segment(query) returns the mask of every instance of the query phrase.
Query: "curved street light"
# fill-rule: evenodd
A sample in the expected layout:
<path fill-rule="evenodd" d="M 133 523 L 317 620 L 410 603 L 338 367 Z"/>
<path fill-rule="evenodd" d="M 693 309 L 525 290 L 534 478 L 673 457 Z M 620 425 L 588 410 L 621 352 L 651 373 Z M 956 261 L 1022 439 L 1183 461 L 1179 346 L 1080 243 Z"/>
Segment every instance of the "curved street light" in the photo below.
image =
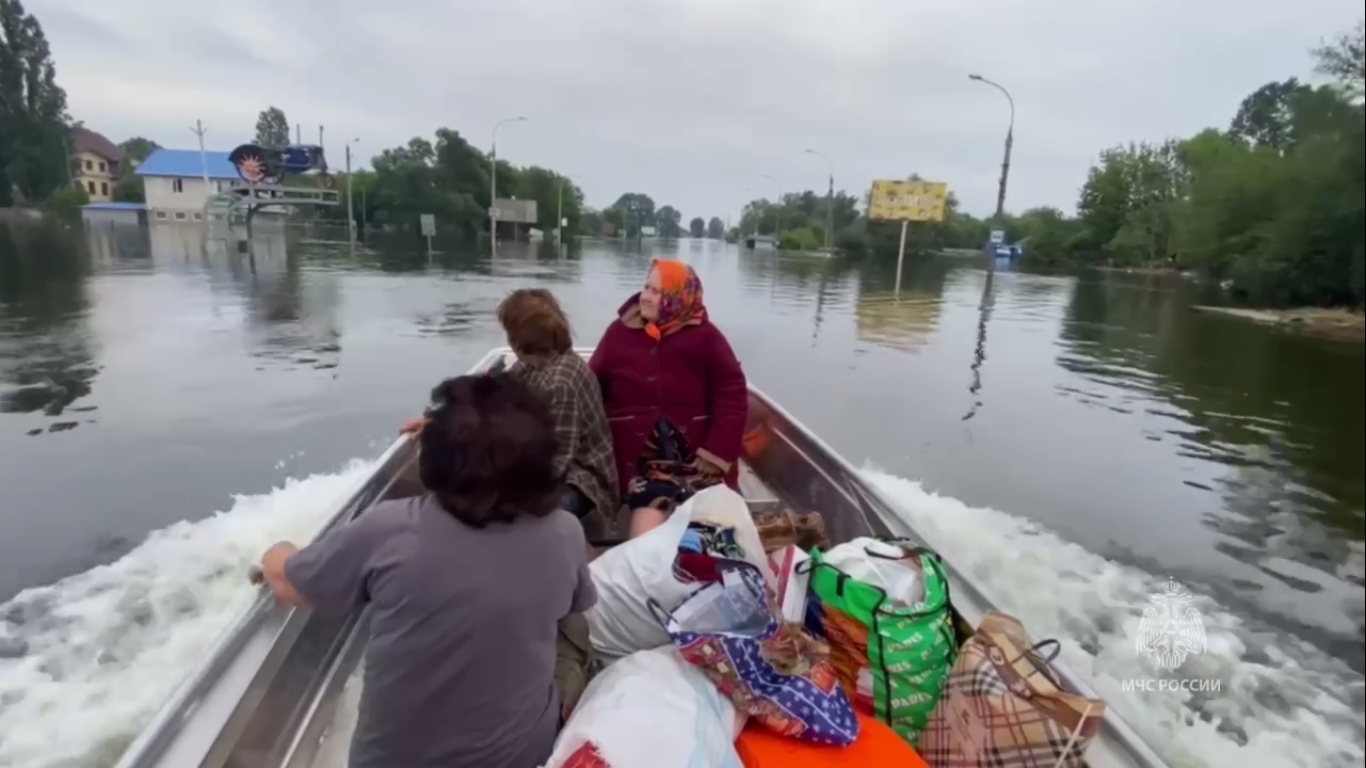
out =
<path fill-rule="evenodd" d="M 489 215 L 491 224 L 490 234 L 492 254 L 496 256 L 497 240 L 496 226 L 498 218 L 498 210 L 496 204 L 497 137 L 499 129 L 507 123 L 524 122 L 529 119 L 524 116 L 518 116 L 498 121 L 494 126 L 491 150 L 491 194 Z"/>
<path fill-rule="evenodd" d="M 988 255 L 986 272 L 982 295 L 979 305 L 979 318 L 974 356 L 974 361 L 971 365 L 972 379 L 969 389 L 975 400 L 966 415 L 961 418 L 965 421 L 973 418 L 982 404 L 981 395 L 981 368 L 985 358 L 986 329 L 994 304 L 993 280 L 994 276 L 994 255 Z M 1015 118 L 1015 105 L 1009 91 L 1001 85 L 976 74 L 969 74 L 971 80 L 984 83 L 1001 91 L 1007 98 L 1010 108 L 1010 121 L 1004 147 L 1004 151 L 995 218 L 998 227 L 1004 227 L 1004 207 L 1013 138 L 1013 126 Z"/>
<path fill-rule="evenodd" d="M 1004 147 L 1004 155 L 998 193 L 998 198 L 995 216 L 998 224 L 1004 220 L 1004 207 L 1011 153 L 1013 142 L 1013 126 L 1015 118 L 1015 105 L 1009 91 L 998 83 L 985 78 L 979 74 L 970 74 L 969 78 L 974 81 L 980 82 L 994 87 L 1002 92 L 1007 98 L 1010 108 L 1010 121 Z"/>
<path fill-rule="evenodd" d="M 825 160 L 829 168 L 827 199 L 827 223 L 825 237 L 825 245 L 827 252 L 831 252 L 833 227 L 833 162 L 824 154 L 813 149 L 806 149 L 805 153 L 819 157 Z"/>

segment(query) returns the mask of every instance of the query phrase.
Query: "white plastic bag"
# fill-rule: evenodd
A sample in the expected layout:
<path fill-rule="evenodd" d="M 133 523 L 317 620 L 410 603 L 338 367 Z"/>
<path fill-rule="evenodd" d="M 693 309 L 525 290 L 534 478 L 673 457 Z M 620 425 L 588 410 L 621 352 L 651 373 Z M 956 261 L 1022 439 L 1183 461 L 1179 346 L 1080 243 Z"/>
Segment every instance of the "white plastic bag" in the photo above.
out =
<path fill-rule="evenodd" d="M 822 559 L 856 580 L 879 587 L 886 592 L 890 601 L 901 608 L 922 601 L 924 593 L 923 575 L 918 560 L 905 558 L 905 554 L 899 547 L 867 537 L 860 537 L 834 547 Z"/>
<path fill-rule="evenodd" d="M 690 521 L 696 517 L 711 524 L 734 526 L 736 540 L 748 562 L 755 564 L 770 582 L 774 581 L 747 506 L 739 494 L 725 486 L 715 486 L 699 492 L 673 512 L 665 523 L 637 538 L 614 547 L 590 563 L 590 572 L 598 593 L 598 601 L 586 614 L 595 651 L 607 663 L 636 652 L 671 645 L 671 638 L 647 605 L 652 598 L 668 611 L 676 607 L 699 585 L 679 581 L 674 574 L 674 565 L 680 543 Z"/>
<path fill-rule="evenodd" d="M 672 646 L 633 654 L 610 665 L 592 680 L 558 737 L 551 757 L 543 768 L 572 768 L 577 765 L 605 765 L 611 768 L 691 768 L 697 766 L 720 768 L 743 768 L 733 743 L 743 725 L 731 704 L 701 672 L 687 663 Z M 594 752 L 601 763 L 586 759 Z"/>
<path fill-rule="evenodd" d="M 769 563 L 778 581 L 776 596 L 784 620 L 799 623 L 804 620 L 810 581 L 809 567 L 801 565 L 811 560 L 810 556 L 795 545 L 787 545 L 769 554 Z"/>

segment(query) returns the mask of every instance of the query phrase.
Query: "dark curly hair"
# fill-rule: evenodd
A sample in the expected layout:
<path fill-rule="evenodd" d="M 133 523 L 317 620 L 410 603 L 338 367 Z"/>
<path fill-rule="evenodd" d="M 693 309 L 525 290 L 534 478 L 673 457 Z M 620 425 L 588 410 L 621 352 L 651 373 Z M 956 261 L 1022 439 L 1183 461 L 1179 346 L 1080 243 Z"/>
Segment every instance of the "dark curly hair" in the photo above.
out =
<path fill-rule="evenodd" d="M 433 406 L 426 412 L 430 420 L 422 432 L 419 471 L 422 483 L 448 512 L 470 527 L 482 528 L 491 523 L 509 523 L 521 516 L 545 517 L 558 508 L 563 488 L 552 464 L 558 448 L 552 417 L 541 399 L 522 383 L 506 374 L 461 376 L 444 381 L 431 391 Z"/>

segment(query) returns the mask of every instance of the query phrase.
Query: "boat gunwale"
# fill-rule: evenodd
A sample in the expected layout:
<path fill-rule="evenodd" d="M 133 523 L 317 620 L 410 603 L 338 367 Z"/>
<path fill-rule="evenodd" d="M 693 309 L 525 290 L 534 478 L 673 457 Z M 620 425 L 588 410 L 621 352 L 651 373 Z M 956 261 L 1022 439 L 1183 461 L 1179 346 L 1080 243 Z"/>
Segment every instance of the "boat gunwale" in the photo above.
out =
<path fill-rule="evenodd" d="M 801 421 L 751 383 L 749 391 L 797 430 L 844 470 L 850 482 L 878 503 L 875 511 L 885 527 L 936 551 L 935 547 L 912 527 L 910 523 L 894 512 L 896 505 L 879 490 L 866 482 L 858 469 L 852 466 L 844 456 L 809 429 Z M 946 558 L 939 559 L 950 579 L 952 592 L 951 605 L 975 630 L 984 615 L 991 610 L 1002 612 L 975 582 L 971 581 Z M 1168 765 L 1126 721 L 1107 705 L 1101 724 L 1101 731 L 1143 765 L 1163 767 Z M 1090 685 L 1060 660 L 1053 660 L 1049 664 L 1073 694 L 1105 701 Z M 964 591 L 972 610 L 965 610 Z"/>

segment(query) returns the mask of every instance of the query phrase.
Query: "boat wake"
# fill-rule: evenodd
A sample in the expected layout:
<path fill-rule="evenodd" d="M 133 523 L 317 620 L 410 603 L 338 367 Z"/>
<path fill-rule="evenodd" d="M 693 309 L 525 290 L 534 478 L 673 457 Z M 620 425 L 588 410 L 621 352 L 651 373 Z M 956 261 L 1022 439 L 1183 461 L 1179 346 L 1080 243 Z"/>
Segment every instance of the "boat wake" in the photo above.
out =
<path fill-rule="evenodd" d="M 1022 618 L 1036 636 L 1063 639 L 1065 662 L 1087 678 L 1113 709 L 1135 727 L 1173 766 L 1360 766 L 1363 758 L 1362 677 L 1346 665 L 1286 635 L 1251 630 L 1240 619 L 1210 601 L 1199 602 L 1208 635 L 1208 652 L 1187 659 L 1180 674 L 1221 682 L 1219 692 L 1125 690 L 1123 681 L 1151 678 L 1152 670 L 1133 648 L 1140 613 L 1166 578 L 1110 562 L 1016 517 L 928 493 L 917 483 L 871 470 L 865 474 L 949 560 L 987 586 L 1000 607 Z M 292 480 L 268 493 L 237 497 L 226 512 L 159 530 L 121 560 L 21 594 L 0 607 L 0 766 L 11 768 L 104 768 L 111 765 L 257 593 L 244 580 L 246 569 L 268 545 L 280 539 L 307 540 L 335 506 L 365 478 L 374 463 L 355 461 L 337 473 Z"/>
<path fill-rule="evenodd" d="M 943 557 L 973 579 L 999 608 L 1022 619 L 1034 637 L 1062 640 L 1064 662 L 1077 673 L 1172 766 L 1263 768 L 1361 766 L 1366 752 L 1366 728 L 1362 722 L 1364 678 L 1345 663 L 1285 633 L 1254 628 L 1213 601 L 1195 596 L 1207 636 L 1206 652 L 1188 657 L 1175 673 L 1158 674 L 1156 666 L 1135 648 L 1139 622 L 1153 595 L 1162 593 L 1168 578 L 1109 561 L 1030 522 L 993 509 L 979 508 L 925 491 L 919 483 L 868 468 L 863 474 Z"/>
<path fill-rule="evenodd" d="M 114 765 L 139 731 L 203 659 L 208 648 L 257 596 L 244 575 L 266 547 L 282 539 L 308 540 L 336 507 L 369 475 L 374 463 L 355 461 L 337 473 L 292 480 L 266 494 L 236 497 L 229 510 L 193 522 L 183 521 L 152 533 L 142 544 L 121 559 L 43 587 L 26 590 L 0 606 L 0 766 L 10 768 L 101 768 Z"/>

